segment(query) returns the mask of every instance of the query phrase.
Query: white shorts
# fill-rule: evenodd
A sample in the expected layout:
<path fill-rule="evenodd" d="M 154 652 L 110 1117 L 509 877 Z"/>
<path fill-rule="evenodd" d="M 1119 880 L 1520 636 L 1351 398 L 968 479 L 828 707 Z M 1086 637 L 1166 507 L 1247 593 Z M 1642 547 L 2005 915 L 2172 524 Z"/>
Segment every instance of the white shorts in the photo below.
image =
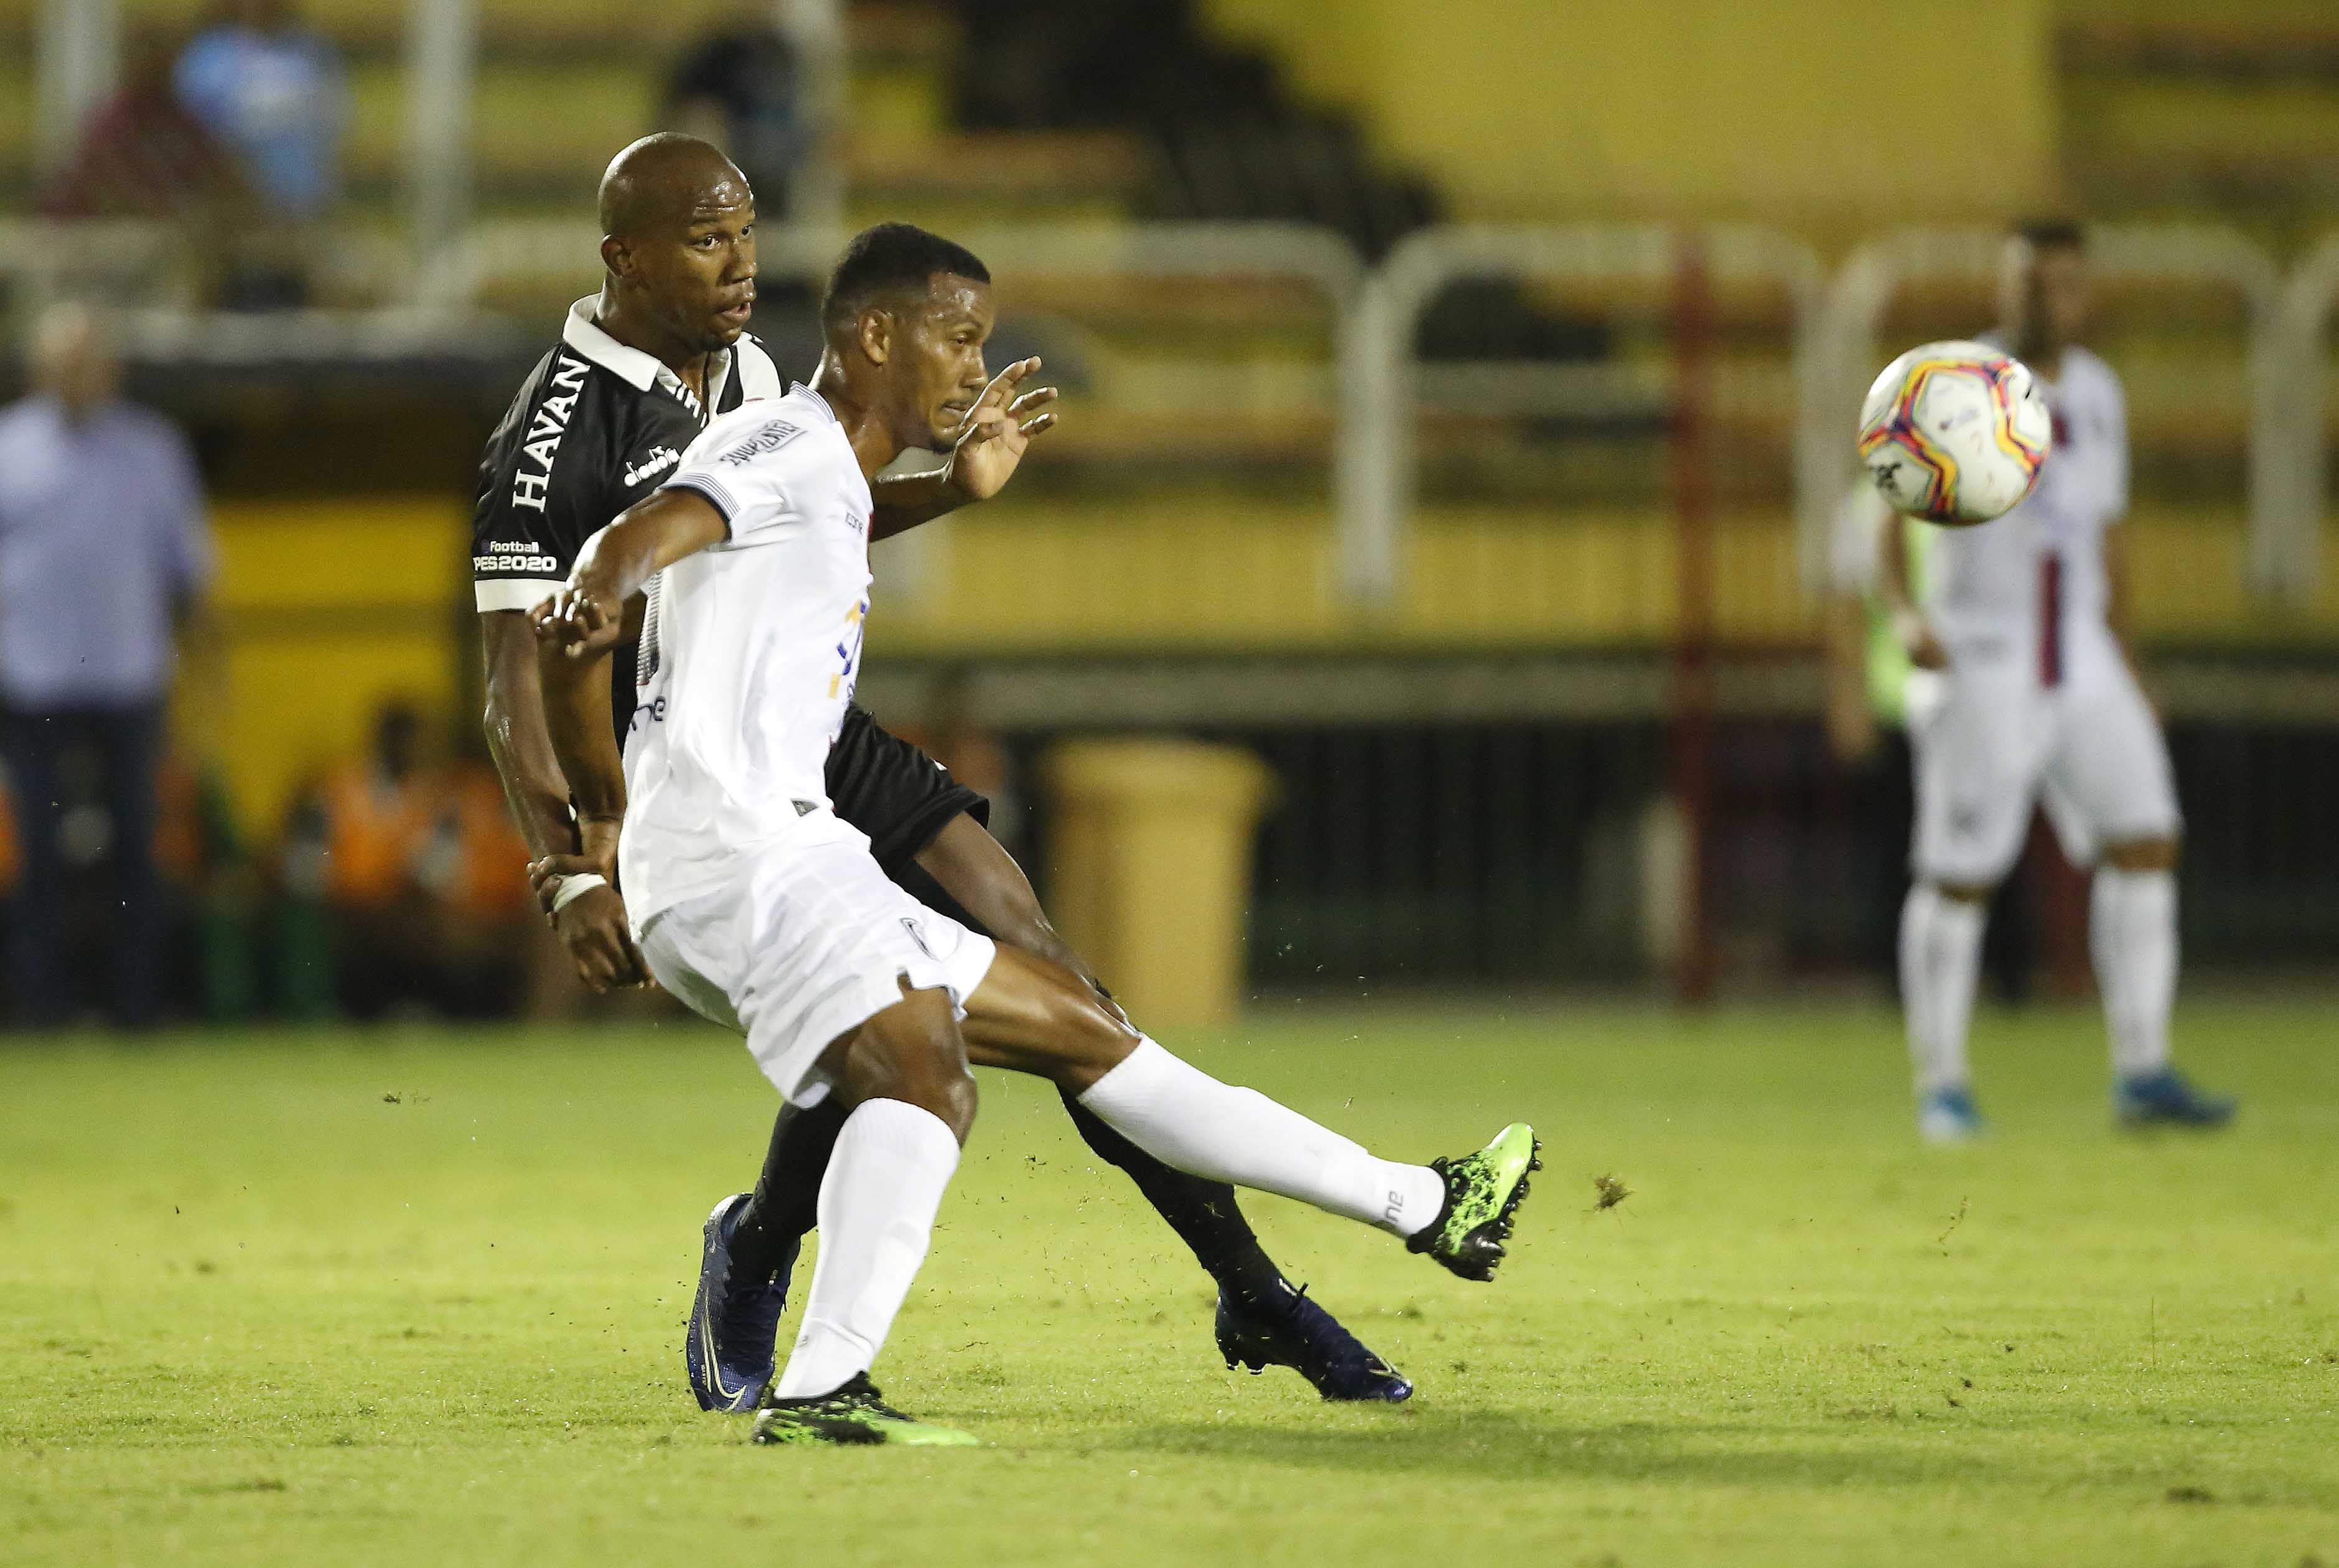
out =
<path fill-rule="evenodd" d="M 870 853 L 866 837 L 832 817 L 808 839 L 797 837 L 741 853 L 736 879 L 716 892 L 692 897 L 651 915 L 639 932 L 640 948 L 659 984 L 703 1017 L 745 1035 L 750 1052 L 783 1096 L 800 1104 L 815 1104 L 830 1089 L 817 1060 L 834 1040 L 901 1000 L 902 989 L 946 989 L 958 1013 L 984 978 L 996 952 L 992 941 L 924 906 L 886 877 Z"/>
<path fill-rule="evenodd" d="M 2019 853 L 2034 804 L 2041 803 L 2074 864 L 2092 864 L 2102 844 L 2173 836 L 2182 825 L 2167 751 L 2158 723 L 2107 633 L 2072 638 L 2063 683 L 2042 687 L 2032 660 L 2009 655 L 1953 654 L 1952 668 L 1939 675 L 1913 671 L 1908 695 L 1917 803 L 1911 870 L 1920 879 L 1954 884 L 1991 885 L 2004 877 Z"/>

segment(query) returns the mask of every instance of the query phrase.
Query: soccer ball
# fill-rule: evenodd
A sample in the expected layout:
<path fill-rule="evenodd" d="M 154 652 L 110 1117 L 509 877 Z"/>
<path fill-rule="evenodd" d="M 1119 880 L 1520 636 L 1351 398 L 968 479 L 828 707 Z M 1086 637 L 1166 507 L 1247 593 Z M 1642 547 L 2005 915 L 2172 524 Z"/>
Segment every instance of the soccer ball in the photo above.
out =
<path fill-rule="evenodd" d="M 2028 367 L 1987 344 L 1946 340 L 1915 348 L 1892 361 L 1874 380 L 1863 402 L 1859 439 L 1860 458 L 1886 502 L 1901 513 L 1953 527 L 1986 522 L 2007 513 L 2030 492 L 2047 457 L 2051 439 L 2051 415 Z"/>

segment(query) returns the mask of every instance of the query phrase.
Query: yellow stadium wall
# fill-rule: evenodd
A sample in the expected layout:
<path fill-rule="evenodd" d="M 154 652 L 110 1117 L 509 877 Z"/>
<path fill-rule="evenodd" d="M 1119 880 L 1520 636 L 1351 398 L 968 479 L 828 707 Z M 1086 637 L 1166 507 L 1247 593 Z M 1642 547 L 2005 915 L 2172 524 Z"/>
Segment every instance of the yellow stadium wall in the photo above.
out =
<path fill-rule="evenodd" d="M 1506 221 L 1619 215 L 1765 218 L 1824 224 L 1997 215 L 2034 205 L 2051 195 L 2055 133 L 2049 0 L 1972 0 L 1939 19 L 1956 32 L 1954 53 L 1893 33 L 1869 0 L 1450 0 L 1427 8 L 1410 0 L 1205 0 L 1205 13 L 1224 36 L 1267 47 L 1316 99 L 1356 112 L 1381 150 L 1432 176 L 1465 217 Z"/>
<path fill-rule="evenodd" d="M 459 499 L 419 498 L 386 500 L 232 504 L 216 508 L 213 518 L 222 559 L 218 599 L 226 648 L 223 693 L 197 687 L 185 693 L 179 713 L 194 743 L 222 766 L 246 826 L 272 834 L 301 783 L 321 765 L 361 749 L 379 705 L 393 696 L 412 699 L 424 714 L 457 722 L 462 604 L 468 576 L 466 506 Z"/>
<path fill-rule="evenodd" d="M 1333 521 L 1327 508 L 1229 501 L 1209 509 L 1173 497 L 1120 503 L 1105 527 L 1092 506 L 1003 501 L 977 522 L 934 524 L 930 559 L 935 587 L 924 599 L 894 591 L 887 579 L 901 546 L 880 547 L 872 658 L 1061 653 L 1441 652 L 1644 648 L 1663 644 L 1674 629 L 1673 530 L 1663 511 L 1428 506 L 1416 520 L 1404 596 L 1387 614 L 1358 615 L 1332 592 Z M 324 764 L 359 750 L 383 700 L 411 698 L 453 738 L 469 730 L 476 650 L 467 584 L 466 508 L 459 499 L 413 498 L 314 504 L 238 504 L 219 508 L 226 691 L 190 681 L 179 706 L 188 739 L 223 767 L 247 826 L 271 834 L 301 783 Z M 2339 634 L 2339 574 L 2308 613 L 2275 621 L 2255 611 L 2243 594 L 2244 529 L 2238 515 L 2144 509 L 2129 525 L 2139 632 L 2154 640 L 2332 642 Z M 1813 610 L 1797 593 L 1791 519 L 1781 510 L 1727 515 L 1716 523 L 1717 627 L 1726 644 L 1776 648 L 1814 641 Z"/>

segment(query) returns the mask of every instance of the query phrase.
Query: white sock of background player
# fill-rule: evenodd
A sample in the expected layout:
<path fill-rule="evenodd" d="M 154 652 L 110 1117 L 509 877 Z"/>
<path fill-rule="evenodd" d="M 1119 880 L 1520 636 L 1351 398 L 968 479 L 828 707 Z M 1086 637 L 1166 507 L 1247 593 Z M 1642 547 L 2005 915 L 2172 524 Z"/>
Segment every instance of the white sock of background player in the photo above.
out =
<path fill-rule="evenodd" d="M 1079 1098 L 1084 1106 L 1154 1158 L 1195 1176 L 1278 1194 L 1403 1236 L 1411 1236 L 1435 1221 L 1444 1204 L 1443 1178 L 1426 1167 L 1387 1161 L 1258 1093 L 1219 1081 L 1147 1038 Z"/>
<path fill-rule="evenodd" d="M 803 1323 L 775 1389 L 776 1398 L 824 1395 L 873 1365 L 927 1251 L 934 1216 L 960 1158 L 960 1146 L 949 1127 L 931 1112 L 901 1100 L 873 1098 L 856 1108 L 843 1125 L 819 1191 L 816 1209 L 820 1243 Z"/>
<path fill-rule="evenodd" d="M 1978 984 L 1980 950 L 1987 912 L 1983 903 L 1948 897 L 1927 883 L 1913 884 L 1904 903 L 1900 932 L 1900 967 L 1908 1046 L 1919 1093 L 1968 1084 L 1968 1035 Z"/>
<path fill-rule="evenodd" d="M 2169 1022 L 2174 1002 L 2178 948 L 2176 878 L 2166 870 L 2130 872 L 2102 864 L 2094 873 L 2091 889 L 2090 946 L 2106 1015 L 2113 1070 L 2121 1077 L 2145 1076 L 2163 1070 L 2169 1059 Z"/>

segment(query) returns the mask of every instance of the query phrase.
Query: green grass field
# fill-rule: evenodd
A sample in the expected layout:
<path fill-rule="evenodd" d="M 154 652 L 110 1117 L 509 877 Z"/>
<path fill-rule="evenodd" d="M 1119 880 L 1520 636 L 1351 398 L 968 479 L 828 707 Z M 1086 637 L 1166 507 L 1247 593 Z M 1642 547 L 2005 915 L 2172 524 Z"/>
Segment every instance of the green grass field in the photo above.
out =
<path fill-rule="evenodd" d="M 1547 1160 L 1497 1283 L 1465 1285 L 1377 1235 L 1264 1198 L 1250 1206 L 1278 1259 L 1420 1385 L 1408 1408 L 1328 1408 L 1289 1373 L 1228 1374 L 1211 1351 L 1207 1282 L 1115 1171 L 1099 1169 L 1039 1085 L 986 1077 L 982 1116 L 923 1274 L 877 1370 L 890 1395 L 989 1440 L 983 1451 L 759 1451 L 740 1424 L 695 1410 L 677 1352 L 704 1210 L 754 1174 L 771 1101 L 735 1041 L 695 1024 L 583 1033 L 299 1034 L 0 1044 L 0 1560 L 8 1563 L 1219 1563 L 1628 1564 L 2339 1564 L 2339 1069 L 2327 1002 L 2193 1005 L 2180 1028 L 2202 1076 L 2248 1097 L 2240 1129 L 2216 1140 L 2123 1139 L 2106 1125 L 2098 1025 L 2079 1011 L 1982 1021 L 1977 1050 L 1992 1145 L 1929 1152 L 1911 1136 L 1894 1021 L 1880 1011 L 1725 1011 L 1702 1021 L 1631 1010 L 1282 1011 L 1182 1048 L 1396 1156 L 1461 1151 L 1516 1115 L 1544 1129 Z M 1592 1214 L 1592 1176 L 1613 1171 L 1635 1190 L 1618 1211 Z"/>

